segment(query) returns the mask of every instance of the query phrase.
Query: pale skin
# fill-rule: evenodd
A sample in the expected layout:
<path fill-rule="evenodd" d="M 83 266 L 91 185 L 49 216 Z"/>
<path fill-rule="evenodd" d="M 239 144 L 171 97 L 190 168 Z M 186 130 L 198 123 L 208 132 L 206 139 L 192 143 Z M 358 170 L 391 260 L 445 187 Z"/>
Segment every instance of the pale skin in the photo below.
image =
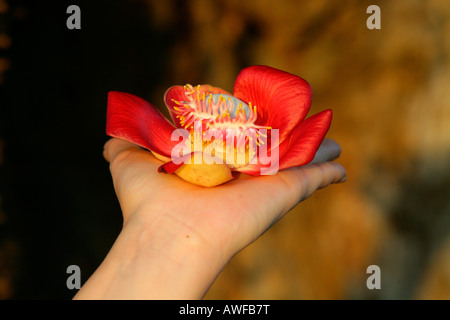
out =
<path fill-rule="evenodd" d="M 150 153 L 126 141 L 114 138 L 105 143 L 104 156 L 109 163 L 115 189 L 123 214 L 123 227 L 113 246 L 100 266 L 77 293 L 74 299 L 201 299 L 229 260 L 238 252 L 254 241 L 295 206 L 318 190 L 331 184 L 346 181 L 346 170 L 333 160 L 339 157 L 341 150 L 338 144 L 332 140 L 325 139 L 311 164 L 279 171 L 276 175 L 253 177 L 242 174 L 235 180 L 213 188 L 205 188 L 190 184 L 172 174 L 158 173 L 157 169 L 162 163 Z"/>

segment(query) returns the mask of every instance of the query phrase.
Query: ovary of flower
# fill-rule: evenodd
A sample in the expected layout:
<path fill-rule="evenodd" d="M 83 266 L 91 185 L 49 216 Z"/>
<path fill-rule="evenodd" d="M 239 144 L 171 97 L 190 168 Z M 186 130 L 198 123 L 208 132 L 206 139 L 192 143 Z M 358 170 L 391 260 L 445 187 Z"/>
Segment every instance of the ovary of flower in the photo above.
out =
<path fill-rule="evenodd" d="M 193 130 L 189 130 L 180 128 L 175 130 L 172 135 L 171 140 L 180 142 L 172 149 L 171 159 L 176 164 L 214 164 L 212 163 L 221 164 L 225 163 L 232 169 L 244 166 L 248 164 L 256 164 L 258 156 L 262 164 L 271 164 L 270 169 L 266 170 L 272 174 L 278 164 L 278 149 L 274 148 L 269 156 L 267 153 L 267 143 L 263 143 L 257 147 L 257 136 L 267 138 L 267 129 L 261 129 L 257 130 L 253 128 L 238 133 L 233 129 L 225 129 L 226 135 L 221 134 L 224 130 L 210 129 L 202 131 L 202 121 L 196 121 L 193 125 Z M 271 129 L 271 145 L 278 145 L 278 129 Z M 193 157 L 182 158 L 184 156 L 193 154 Z M 183 140 L 179 141 L 180 137 Z"/>

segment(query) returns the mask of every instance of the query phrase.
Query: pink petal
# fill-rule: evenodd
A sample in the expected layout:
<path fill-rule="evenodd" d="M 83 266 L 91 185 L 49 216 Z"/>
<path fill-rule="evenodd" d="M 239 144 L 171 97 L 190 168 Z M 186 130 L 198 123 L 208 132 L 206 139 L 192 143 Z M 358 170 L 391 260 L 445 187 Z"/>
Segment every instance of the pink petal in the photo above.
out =
<path fill-rule="evenodd" d="M 268 126 L 279 130 L 280 144 L 289 134 L 306 116 L 309 110 L 311 103 L 311 88 L 308 82 L 297 76 L 280 70 L 265 66 L 251 66 L 241 71 L 236 80 L 234 87 L 234 96 L 257 107 L 258 118 L 256 122 L 257 125 Z"/>
<path fill-rule="evenodd" d="M 126 140 L 164 156 L 170 157 L 172 149 L 179 141 L 171 141 L 171 136 L 175 128 L 162 114 L 158 109 L 148 102 L 134 95 L 127 93 L 113 91 L 108 94 L 106 133 L 110 136 Z"/>
<path fill-rule="evenodd" d="M 166 92 L 164 96 L 164 100 L 167 107 L 170 113 L 172 119 L 174 123 L 177 128 L 182 128 L 179 118 L 177 118 L 177 113 L 174 109 L 177 105 L 173 100 L 181 102 L 183 101 L 187 101 L 187 97 L 185 95 L 185 90 L 184 86 L 176 85 L 178 86 L 173 86 L 169 88 Z M 200 85 L 200 90 L 201 94 L 205 93 L 205 95 L 214 94 L 226 94 L 231 95 L 226 91 L 221 89 L 210 85 Z M 197 91 L 197 86 L 193 88 Z"/>

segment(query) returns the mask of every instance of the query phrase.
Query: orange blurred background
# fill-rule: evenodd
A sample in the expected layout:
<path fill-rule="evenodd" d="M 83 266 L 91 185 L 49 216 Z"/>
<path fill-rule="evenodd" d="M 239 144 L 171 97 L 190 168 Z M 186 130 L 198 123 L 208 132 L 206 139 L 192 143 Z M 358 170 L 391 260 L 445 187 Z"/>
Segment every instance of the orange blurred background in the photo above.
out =
<path fill-rule="evenodd" d="M 335 115 L 328 136 L 340 144 L 343 151 L 338 161 L 347 169 L 347 182 L 321 190 L 299 205 L 258 240 L 234 257 L 208 292 L 206 299 L 450 299 L 450 7 L 446 0 L 416 1 L 317 1 L 265 0 L 249 1 L 227 0 L 214 1 L 132 0 L 80 4 L 82 15 L 82 30 L 75 36 L 66 30 L 47 28 L 66 41 L 49 40 L 53 46 L 66 46 L 61 55 L 53 57 L 49 67 L 71 77 L 72 92 L 60 91 L 55 110 L 69 98 L 85 105 L 83 110 L 72 108 L 70 116 L 83 123 L 82 136 L 93 143 L 88 148 L 75 142 L 76 134 L 64 137 L 75 143 L 74 153 L 83 153 L 83 165 L 76 161 L 60 168 L 61 172 L 70 172 L 65 183 L 85 185 L 76 172 L 102 172 L 93 178 L 95 187 L 108 189 L 94 196 L 67 186 L 62 192 L 75 194 L 55 209 L 55 213 L 66 205 L 74 209 L 69 213 L 74 239 L 63 243 L 71 251 L 58 260 L 59 248 L 46 256 L 49 264 L 57 260 L 61 279 L 65 278 L 63 266 L 73 263 L 92 271 L 107 251 L 120 227 L 120 212 L 112 192 L 106 164 L 101 160 L 101 147 L 106 138 L 103 133 L 106 91 L 121 90 L 139 95 L 156 105 L 167 115 L 162 98 L 166 89 L 175 84 L 209 84 L 231 91 L 236 77 L 242 67 L 259 64 L 267 65 L 299 75 L 312 85 L 313 101 L 310 115 L 331 107 Z M 10 219 L 23 208 L 15 202 L 7 200 L 13 192 L 4 191 L 1 200 L 10 204 L 0 211 L 0 231 L 6 231 L 0 239 L 0 298 L 32 298 L 69 297 L 73 294 L 62 289 L 36 294 L 38 286 L 26 275 L 34 269 L 21 266 L 32 261 L 29 245 L 24 236 L 8 230 L 18 230 L 27 217 Z M 1 14 L 5 17 L 0 41 L 5 53 L 0 59 L 1 89 L 9 92 L 20 83 L 13 74 L 26 74 L 15 61 L 35 55 L 55 54 L 49 47 L 33 46 L 35 51 L 17 58 L 14 35 L 26 44 L 34 10 L 43 13 L 48 11 L 26 4 L 10 5 Z M 3 171 L 8 169 L 8 156 L 14 159 L 14 149 L 6 149 L 18 139 L 8 134 L 9 112 L 2 111 Z M 381 30 L 370 30 L 366 27 L 367 7 L 375 3 L 381 8 Z M 366 268 L 377 264 L 381 270 L 381 290 L 368 290 Z M 55 122 L 68 114 L 49 109 Z M 104 217 L 115 220 L 106 230 L 100 231 Z M 45 273 L 40 282 L 54 281 L 50 273 Z M 37 58 L 30 65 L 32 69 L 43 60 Z M 93 212 L 79 214 L 94 204 Z M 5 185 L 15 180 L 6 174 Z M 0 9 L 5 7 L 5 0 L 0 0 Z M 77 112 L 91 115 L 88 120 Z M 95 200 L 112 205 L 100 206 Z M 18 18 L 20 10 L 28 14 Z M 64 11 L 60 20 L 64 24 Z"/>

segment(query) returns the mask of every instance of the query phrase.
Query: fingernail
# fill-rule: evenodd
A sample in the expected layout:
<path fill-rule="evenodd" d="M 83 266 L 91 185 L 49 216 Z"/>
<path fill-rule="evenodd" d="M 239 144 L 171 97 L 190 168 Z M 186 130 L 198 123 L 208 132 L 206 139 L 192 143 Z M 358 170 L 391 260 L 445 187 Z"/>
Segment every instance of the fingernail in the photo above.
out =
<path fill-rule="evenodd" d="M 338 183 L 342 183 L 347 181 L 347 177 L 345 176 L 338 181 L 336 182 Z"/>

